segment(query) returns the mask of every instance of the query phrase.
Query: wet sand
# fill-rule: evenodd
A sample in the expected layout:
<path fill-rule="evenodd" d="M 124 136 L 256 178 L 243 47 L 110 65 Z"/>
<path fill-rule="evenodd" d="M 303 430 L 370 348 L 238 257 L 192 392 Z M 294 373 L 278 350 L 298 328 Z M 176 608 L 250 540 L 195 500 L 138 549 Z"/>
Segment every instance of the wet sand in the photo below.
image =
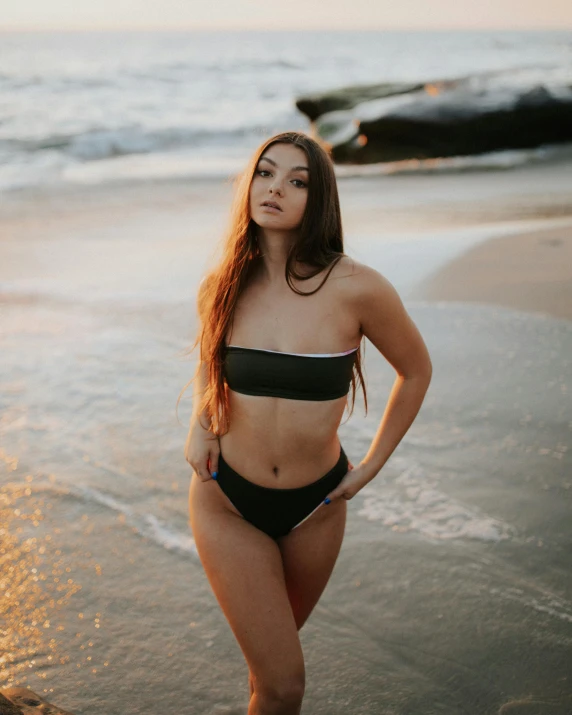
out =
<path fill-rule="evenodd" d="M 572 320 L 572 220 L 570 224 L 556 228 L 494 238 L 475 246 L 440 269 L 419 286 L 416 295 L 432 301 L 453 301 L 491 303 L 525 311 L 536 312 Z"/>

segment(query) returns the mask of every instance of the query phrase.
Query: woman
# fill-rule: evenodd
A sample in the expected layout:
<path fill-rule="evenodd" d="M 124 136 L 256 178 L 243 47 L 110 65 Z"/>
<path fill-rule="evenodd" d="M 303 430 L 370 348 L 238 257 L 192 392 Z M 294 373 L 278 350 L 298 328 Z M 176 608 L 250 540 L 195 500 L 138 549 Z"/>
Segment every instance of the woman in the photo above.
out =
<path fill-rule="evenodd" d="M 300 712 L 304 688 L 304 662 L 298 632 L 315 606 L 330 577 L 342 543 L 348 500 L 377 475 L 408 429 L 419 410 L 430 381 L 431 365 L 426 346 L 391 284 L 376 271 L 344 255 L 338 194 L 332 163 L 323 149 L 307 136 L 291 132 L 272 137 L 257 150 L 238 187 L 229 235 L 220 265 L 201 282 L 198 301 L 201 358 L 197 369 L 193 412 L 184 455 L 194 471 L 190 488 L 190 521 L 198 552 L 213 590 L 246 659 L 250 673 L 250 700 L 248 715 L 293 715 Z M 348 461 L 337 434 L 351 384 L 353 412 L 357 382 L 362 385 L 367 411 L 367 397 L 362 373 L 360 347 L 365 335 L 397 371 L 396 379 L 380 426 L 367 454 L 355 469 Z"/>

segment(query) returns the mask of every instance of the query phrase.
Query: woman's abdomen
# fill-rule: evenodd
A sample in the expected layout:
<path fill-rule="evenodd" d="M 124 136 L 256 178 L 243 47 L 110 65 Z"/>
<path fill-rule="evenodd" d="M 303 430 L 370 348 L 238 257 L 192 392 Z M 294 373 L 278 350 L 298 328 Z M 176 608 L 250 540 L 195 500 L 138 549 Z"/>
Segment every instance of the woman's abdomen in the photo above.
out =
<path fill-rule="evenodd" d="M 312 402 L 270 397 L 249 396 L 229 391 L 230 413 L 230 426 L 228 432 L 220 438 L 221 451 L 226 461 L 244 477 L 264 486 L 280 488 L 291 488 L 305 485 L 321 477 L 336 463 L 339 456 L 339 442 L 337 434 L 346 403 L 346 398 L 320 402 Z"/>

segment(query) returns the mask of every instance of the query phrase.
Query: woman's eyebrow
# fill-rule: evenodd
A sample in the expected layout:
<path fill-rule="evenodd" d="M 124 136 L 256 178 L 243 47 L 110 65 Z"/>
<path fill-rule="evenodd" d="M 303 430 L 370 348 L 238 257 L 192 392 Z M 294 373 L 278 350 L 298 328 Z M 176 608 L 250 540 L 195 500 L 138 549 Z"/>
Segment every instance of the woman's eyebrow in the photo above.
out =
<path fill-rule="evenodd" d="M 294 166 L 296 167 L 292 167 L 291 171 L 304 171 L 309 172 L 309 171 L 308 167 L 302 166 Z M 278 166 L 276 162 L 275 163 L 272 159 L 265 157 L 261 157 L 259 161 L 263 160 L 268 162 L 274 166 L 274 168 Z"/>

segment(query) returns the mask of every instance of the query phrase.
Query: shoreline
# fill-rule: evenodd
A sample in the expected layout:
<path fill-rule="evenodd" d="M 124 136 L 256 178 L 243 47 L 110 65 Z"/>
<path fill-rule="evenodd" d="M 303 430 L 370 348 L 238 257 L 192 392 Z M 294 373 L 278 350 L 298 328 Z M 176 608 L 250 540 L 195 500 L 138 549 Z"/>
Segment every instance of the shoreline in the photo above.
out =
<path fill-rule="evenodd" d="M 572 216 L 569 224 L 558 227 L 524 231 L 517 234 L 492 238 L 474 246 L 436 271 L 419 285 L 413 297 L 431 301 L 453 301 L 492 304 L 527 312 L 538 313 L 572 321 Z"/>
<path fill-rule="evenodd" d="M 385 274 L 405 300 L 456 301 L 491 303 L 572 320 L 572 159 L 562 159 L 494 171 L 337 177 L 347 252 Z M 3 291 L 66 287 L 77 292 L 77 276 L 81 274 L 86 285 L 98 288 L 103 282 L 116 293 L 147 278 L 160 298 L 164 275 L 173 275 L 173 265 L 186 260 L 191 274 L 200 273 L 218 250 L 230 213 L 233 184 L 230 177 L 226 180 L 211 179 L 183 181 L 123 182 L 99 185 L 59 185 L 6 193 L 0 206 L 0 281 Z M 177 267 L 175 280 L 184 287 L 184 276 Z M 104 250 L 106 259 L 92 262 Z M 123 268 L 115 272 L 107 270 L 110 265 Z"/>
<path fill-rule="evenodd" d="M 421 228 L 428 223 L 433 227 L 540 218 L 552 218 L 572 215 L 572 156 L 564 156 L 505 168 L 430 172 L 426 171 L 363 175 L 338 175 L 337 180 L 345 230 L 351 230 L 358 223 L 370 228 L 383 229 L 387 218 L 392 229 Z M 182 178 L 174 177 L 136 181 L 124 179 L 100 183 L 60 182 L 16 189 L 0 192 L 0 226 L 4 221 L 29 219 L 31 207 L 37 216 L 66 216 L 100 208 L 149 210 L 167 208 L 179 211 L 189 201 L 205 202 L 228 216 L 235 176 Z"/>

